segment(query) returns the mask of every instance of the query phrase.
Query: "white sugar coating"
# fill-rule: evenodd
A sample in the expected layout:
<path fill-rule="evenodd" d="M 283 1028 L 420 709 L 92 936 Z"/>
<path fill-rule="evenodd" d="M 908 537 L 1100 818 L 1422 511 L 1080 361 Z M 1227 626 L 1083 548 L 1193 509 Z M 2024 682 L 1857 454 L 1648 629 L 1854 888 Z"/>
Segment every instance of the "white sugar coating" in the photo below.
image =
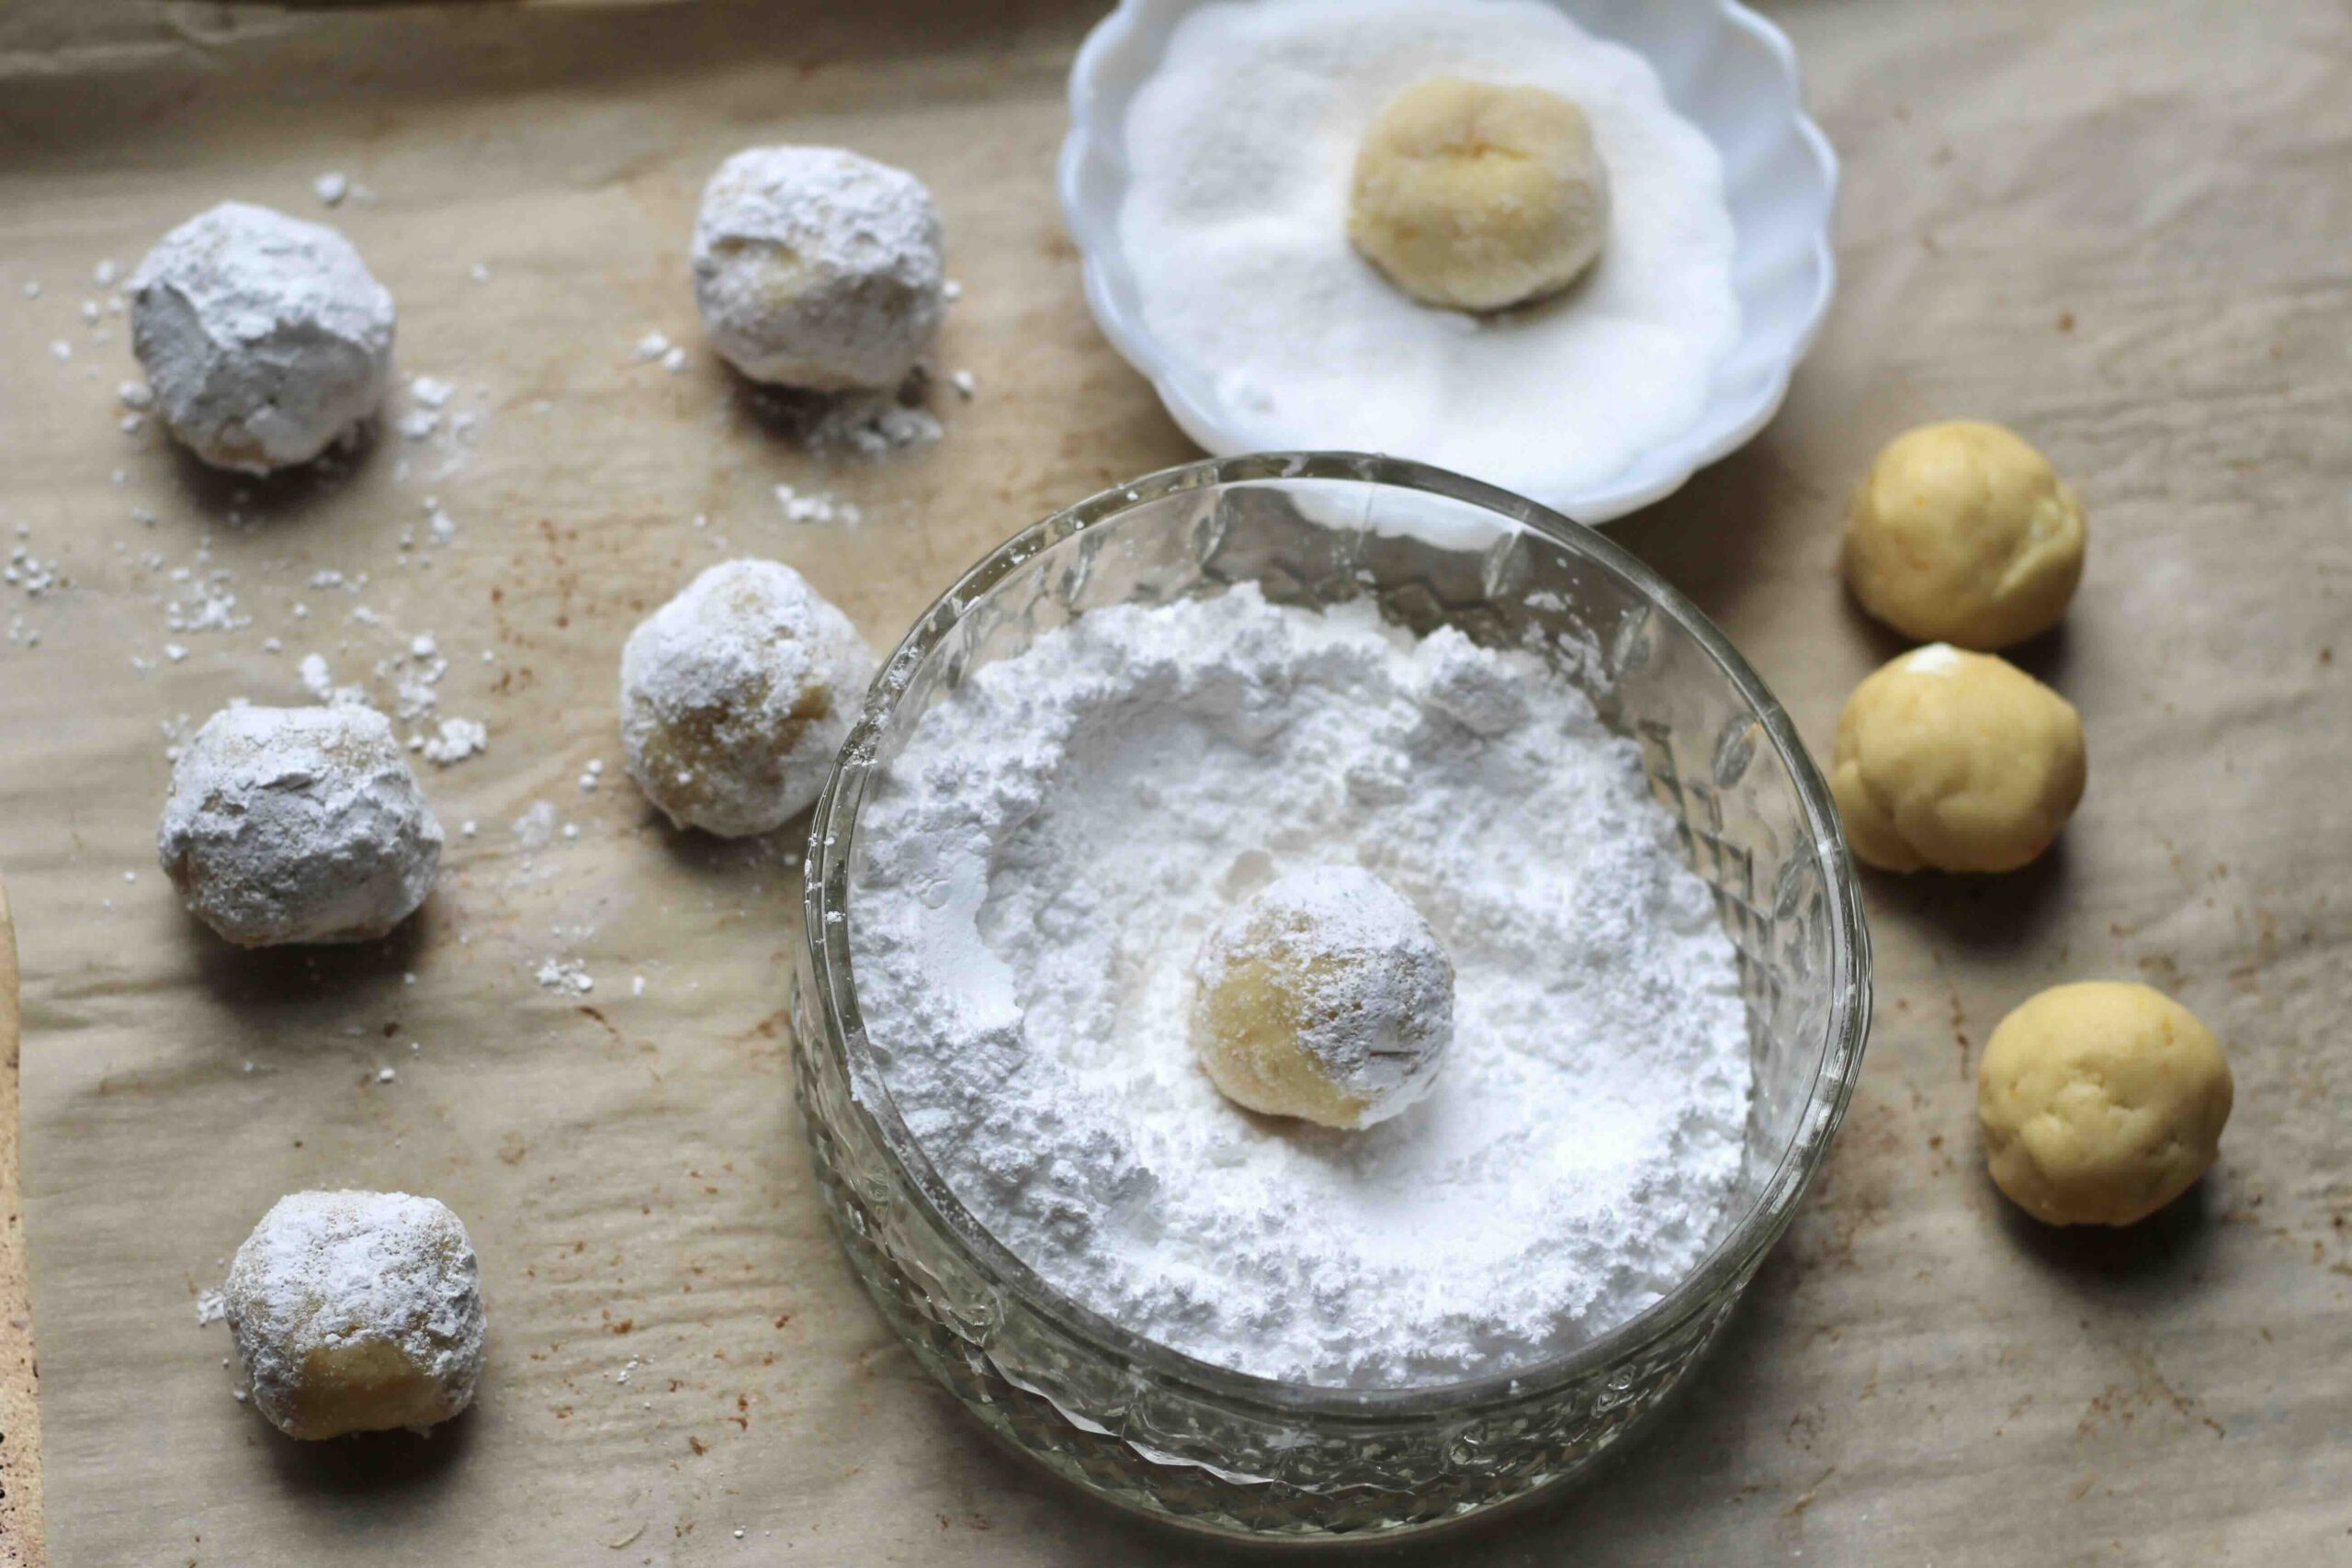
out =
<path fill-rule="evenodd" d="M 1453 970 L 1442 944 L 1411 904 L 1374 874 L 1355 865 L 1313 865 L 1281 877 L 1236 907 L 1212 931 L 1196 964 L 1191 1035 L 1211 1076 L 1230 1097 L 1250 1109 L 1344 1126 L 1368 1126 L 1401 1112 L 1432 1083 L 1453 1032 Z"/>
<path fill-rule="evenodd" d="M 393 301 L 339 231 L 260 207 L 229 201 L 172 230 L 143 260 L 130 278 L 132 345 L 153 390 L 158 411 L 175 436 L 200 458 L 216 467 L 257 473 L 310 460 L 378 410 L 388 384 L 395 322 Z"/>
<path fill-rule="evenodd" d="M 364 705 L 340 704 L 315 707 L 232 706 L 213 715 L 185 747 L 175 764 L 157 840 L 161 864 L 197 915 L 222 937 L 242 946 L 358 942 L 382 936 L 414 911 L 433 886 L 444 834 L 421 793 L 388 719 Z"/>
<path fill-rule="evenodd" d="M 675 824 L 733 838 L 772 831 L 806 809 L 818 795 L 876 668 L 876 657 L 846 616 L 790 568 L 769 560 L 738 559 L 712 567 L 637 627 L 627 641 L 621 665 L 619 704 L 625 765 L 640 788 Z"/>
<path fill-rule="evenodd" d="M 904 379 L 931 343 L 944 311 L 942 230 L 930 192 L 913 175 L 844 150 L 820 147 L 776 146 L 748 149 L 726 160 L 706 186 L 692 241 L 692 263 L 697 305 L 716 349 L 747 377 L 759 381 L 820 390 L 892 388 Z"/>
<path fill-rule="evenodd" d="M 1902 661 L 1905 670 L 1921 673 L 1939 674 L 1952 673 L 1964 667 L 1966 661 L 1961 654 L 1949 644 L 1937 643 L 1921 647 L 1905 657 Z"/>
<path fill-rule="evenodd" d="M 1184 14 L 1128 110 L 1122 139 L 1131 175 L 1118 217 L 1119 247 L 1133 270 L 1144 322 L 1193 381 L 1208 388 L 1250 448 L 1338 447 L 1408 455 L 1538 495 L 1606 481 L 1642 452 L 1686 429 L 1708 403 L 1713 375 L 1736 344 L 1741 310 L 1732 282 L 1734 235 L 1717 151 L 1668 103 L 1655 69 L 1633 51 L 1589 37 L 1555 5 L 1535 0 L 1264 0 L 1202 6 Z M 1609 237 L 1591 271 L 1568 291 L 1534 306 L 1481 318 L 1418 303 L 1382 276 L 1348 242 L 1348 207 L 1357 149 L 1382 107 L 1407 86 L 1434 75 L 1546 89 L 1572 100 L 1588 116 L 1613 195 Z"/>
<path fill-rule="evenodd" d="M 225 1311 L 256 1407 L 278 1428 L 303 1439 L 403 1427 L 420 1430 L 461 1413 L 471 1402 L 482 1367 L 485 1321 L 474 1250 L 458 1217 L 438 1201 L 397 1192 L 300 1191 L 276 1202 L 234 1255 L 223 1289 Z"/>
<path fill-rule="evenodd" d="M 1527 654 L 1487 651 L 1449 627 L 1418 642 L 1361 602 L 1320 613 L 1270 604 L 1251 584 L 1207 599 L 1096 610 L 972 672 L 924 715 L 862 809 L 848 912 L 858 1001 L 888 1093 L 951 1189 L 980 1223 L 1060 1291 L 1148 1338 L 1243 1371 L 1339 1385 L 1396 1385 L 1505 1370 L 1568 1349 L 1634 1314 L 1690 1272 L 1724 1232 L 1742 1161 L 1751 1073 L 1734 950 L 1645 777 L 1636 744 L 1607 729 L 1588 698 Z M 1208 1081 L 1187 1039 L 1195 954 L 1234 903 L 1295 870 L 1352 863 L 1389 884 L 1426 921 L 1455 967 L 1453 1043 L 1427 1093 L 1392 1120 L 1350 1132 L 1243 1113 Z"/>

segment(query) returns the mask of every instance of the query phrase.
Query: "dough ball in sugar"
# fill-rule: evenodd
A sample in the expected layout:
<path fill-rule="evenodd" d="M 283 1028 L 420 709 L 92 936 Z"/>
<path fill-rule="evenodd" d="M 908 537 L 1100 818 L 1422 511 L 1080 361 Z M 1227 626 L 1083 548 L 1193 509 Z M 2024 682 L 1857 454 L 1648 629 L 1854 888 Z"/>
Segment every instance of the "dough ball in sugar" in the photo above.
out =
<path fill-rule="evenodd" d="M 1998 658 L 1936 644 L 1899 657 L 1863 681 L 1849 697 L 1838 726 L 1830 783 L 1853 853 L 1871 865 L 1893 871 L 2004 872 L 2026 865 L 2049 848 L 2080 800 L 2086 778 L 2086 756 L 2080 716 L 2060 695 Z"/>
<path fill-rule="evenodd" d="M 2025 640 L 2058 624 L 2072 599 L 2083 569 L 2086 534 L 2082 504 L 2038 449 L 2005 427 L 1975 421 L 1927 424 L 1898 437 L 1882 449 L 1851 501 L 1844 537 L 1842 565 L 1852 592 L 1870 614 L 1909 637 L 1981 650 L 1997 649 Z"/>
<path fill-rule="evenodd" d="M 212 716 L 189 742 L 175 766 L 158 835 L 159 860 L 195 913 L 221 936 L 241 946 L 359 942 L 383 936 L 416 909 L 433 886 L 444 838 L 386 717 L 362 705 L 295 708 L 233 706 Z"/>
<path fill-rule="evenodd" d="M 155 409 L 176 438 L 205 463 L 258 474 L 312 459 L 378 410 L 388 384 L 395 323 L 392 297 L 369 273 L 356 251 L 337 231 L 256 206 L 230 201 L 172 229 L 141 263 L 130 280 L 131 344 L 153 391 Z"/>
<path fill-rule="evenodd" d="M 744 375 L 758 381 L 820 390 L 893 388 L 905 378 L 932 342 L 943 314 L 944 273 L 940 220 L 926 186 L 910 173 L 843 150 L 780 145 L 746 150 L 726 160 L 706 186 L 693 237 L 692 262 L 697 306 L 715 348 Z"/>
<path fill-rule="evenodd" d="M 813 803 L 851 727 L 877 660 L 847 617 L 787 566 L 745 558 L 711 567 L 634 630 L 624 649 L 620 683 L 621 728 L 628 773 L 674 824 L 730 838 L 776 829 Z"/>
<path fill-rule="evenodd" d="M 1999 1190 L 2035 1217 L 2052 1224 L 2130 1224 L 2164 1207 L 2193 1185 L 2211 1165 L 2234 1100 L 2232 1075 L 2215 1036 L 2188 1010 L 2148 986 L 2098 981 L 2059 986 L 2028 999 L 1996 1026 L 1979 1065 L 1978 1108 L 1990 1172 Z"/>
<path fill-rule="evenodd" d="M 1189 1023 L 1193 1044 L 1210 1078 L 1226 1096 L 1249 1110 L 1342 1128 L 1360 1128 L 1391 1118 L 1420 1098 L 1434 1079 L 1453 1033 L 1454 968 L 1434 932 L 1412 905 L 1380 878 L 1360 868 L 1329 864 L 1282 876 L 1229 912 L 1205 942 L 1195 966 L 1196 992 Z"/>
<path fill-rule="evenodd" d="M 1606 239 L 1611 202 L 1609 180 L 1586 115 L 1574 102 L 1539 87 L 1485 84 L 1440 75 L 1408 87 L 1386 104 L 1364 134 L 1354 166 L 1348 230 L 1353 246 L 1401 289 L 1425 303 L 1478 311 L 1498 310 L 1556 293 L 1573 282 L 1599 256 Z"/>
<path fill-rule="evenodd" d="M 255 1405 L 273 1425 L 295 1438 L 312 1439 L 403 1427 L 421 1431 L 463 1412 L 473 1399 L 483 1361 L 485 1321 L 474 1251 L 460 1219 L 439 1201 L 396 1192 L 313 1190 L 287 1195 L 272 1207 L 234 1255 L 224 1288 L 226 1314 Z"/>

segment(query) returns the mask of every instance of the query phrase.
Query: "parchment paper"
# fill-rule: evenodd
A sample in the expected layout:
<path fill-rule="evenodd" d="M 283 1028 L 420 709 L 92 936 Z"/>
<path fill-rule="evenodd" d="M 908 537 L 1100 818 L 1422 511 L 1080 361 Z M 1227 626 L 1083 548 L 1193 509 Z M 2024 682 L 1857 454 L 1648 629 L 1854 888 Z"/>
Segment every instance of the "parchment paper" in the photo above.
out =
<path fill-rule="evenodd" d="M 1089 323 L 1050 192 L 1064 71 L 1092 6 L 799 5 L 389 11 L 295 18 L 195 6 L 20 6 L 0 24 L 0 525 L 71 580 L 37 600 L 0 588 L 39 645 L 0 641 L 0 853 L 17 904 L 26 981 L 24 1138 L 57 1563 L 1091 1563 L 1218 1556 L 1115 1517 L 992 1449 L 894 1345 L 836 1255 L 788 1101 L 782 1005 L 797 896 L 791 840 L 728 848 L 660 829 L 619 773 L 611 686 L 627 630 L 702 564 L 746 551 L 791 560 L 886 647 L 952 574 L 1015 527 L 1104 483 L 1187 457 L 1187 446 Z M 1842 498 L 1880 440 L 1927 417 L 1998 417 L 2038 438 L 2088 498 L 2094 557 L 2065 630 L 2022 656 L 2084 711 L 2094 782 L 2059 853 L 2003 881 L 1871 880 L 1880 1003 L 1867 1072 L 1826 1179 L 1680 1411 L 1600 1484 L 1431 1556 L 1453 1562 L 2318 1562 L 2352 1551 L 2352 1190 L 2344 1126 L 2352 819 L 2346 788 L 2352 273 L 2352 17 L 2341 5 L 1821 4 L 1774 6 L 1800 44 L 1812 102 L 1846 159 L 1839 304 L 1782 417 L 1749 448 L 1618 533 L 1717 615 L 1823 747 L 1847 689 L 1897 647 L 1846 605 L 1833 571 Z M 231 195 L 318 216 L 311 179 L 332 169 L 366 186 L 333 214 L 399 298 L 402 369 L 448 378 L 480 425 L 469 447 L 387 434 L 339 482 L 229 483 L 116 426 L 124 323 L 77 316 L 101 257 L 127 268 L 169 223 Z M 451 840 L 426 915 L 385 947 L 241 955 L 190 923 L 153 863 L 168 724 L 237 697 L 295 702 L 305 652 L 390 704 L 398 682 L 372 668 L 425 633 L 448 660 L 438 712 L 488 722 L 489 752 L 424 779 Z M 723 154 L 756 139 L 840 141 L 916 169 L 938 194 L 960 280 L 939 364 L 976 373 L 977 398 L 933 393 L 947 435 L 930 451 L 826 467 L 751 407 L 699 344 L 684 274 L 697 186 Z M 296 1446 L 233 1400 L 225 1332 L 197 1325 L 195 1296 L 276 1196 L 315 1184 L 410 1188 L 453 1202 L 480 1244 L 493 1347 L 478 1408 L 435 1437 Z M 2141 976 L 2183 998 L 2228 1043 L 2239 1097 L 2218 1173 L 2176 1211 L 2124 1235 L 2052 1234 L 2017 1218 L 1983 1179 L 1972 1120 L 1974 1055 L 2001 1013 L 2044 983 Z M 787 524 L 776 483 L 856 502 L 857 527 Z M 214 570 L 250 626 L 175 631 Z M 578 833 L 526 851 L 509 825 L 543 799 Z M 651 330 L 689 346 L 681 374 L 632 355 Z M 587 995 L 542 988 L 549 960 L 583 966 Z M 431 543 L 428 494 L 458 529 Z"/>

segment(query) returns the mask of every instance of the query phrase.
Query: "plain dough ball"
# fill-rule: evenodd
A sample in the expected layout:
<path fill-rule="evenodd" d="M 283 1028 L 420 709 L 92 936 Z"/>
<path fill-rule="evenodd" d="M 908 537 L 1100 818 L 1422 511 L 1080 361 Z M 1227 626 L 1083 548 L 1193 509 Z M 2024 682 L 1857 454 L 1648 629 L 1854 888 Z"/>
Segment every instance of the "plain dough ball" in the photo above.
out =
<path fill-rule="evenodd" d="M 419 907 L 433 885 L 444 838 L 387 718 L 364 705 L 297 708 L 232 706 L 214 715 L 187 745 L 175 765 L 158 834 L 161 866 L 198 916 L 220 936 L 241 946 L 361 942 L 384 936 Z"/>
<path fill-rule="evenodd" d="M 847 617 L 786 565 L 743 558 L 712 567 L 637 627 L 625 645 L 618 705 L 628 772 L 651 801 L 675 823 L 729 838 L 766 833 L 812 805 L 853 723 L 877 661 Z"/>
<path fill-rule="evenodd" d="M 2188 1009 L 2149 987 L 2126 983 L 2083 983 L 2056 987 L 2033 997 L 2001 1021 L 1979 1065 L 1978 1104 L 1990 1172 L 1999 1190 L 2037 1218 L 2054 1224 L 2134 1223 L 2166 1205 L 2194 1184 L 2212 1164 L 2234 1100 L 2232 1076 L 2217 1040 Z"/>
<path fill-rule="evenodd" d="M 940 220 L 926 186 L 907 172 L 837 148 L 779 146 L 748 149 L 726 160 L 706 187 L 693 237 L 692 264 L 697 306 L 717 351 L 752 380 L 818 390 L 896 388 L 929 346 L 944 310 L 944 270 Z"/>
<path fill-rule="evenodd" d="M 1247 1109 L 1343 1128 L 1362 1127 L 1393 1117 L 1425 1093 L 1453 1037 L 1454 971 L 1435 934 L 1409 902 L 1373 874 L 1354 867 L 1323 865 L 1282 877 L 1231 911 L 1212 934 L 1199 957 L 1190 1035 L 1204 1068 L 1220 1091 Z"/>
<path fill-rule="evenodd" d="M 1538 87 L 1499 85 L 1440 76 L 1408 86 L 1385 105 L 1363 136 L 1354 167 L 1348 232 L 1353 245 L 1403 291 L 1427 303 L 1478 311 L 1498 310 L 1555 293 L 1571 284 L 1598 256 L 1605 241 L 1610 208 L 1610 185 L 1587 118 L 1575 102 Z"/>
<path fill-rule="evenodd" d="M 311 460 L 378 410 L 388 384 L 395 323 L 392 299 L 339 231 L 265 208 L 232 201 L 213 208 L 168 232 L 129 280 L 132 347 L 152 385 L 155 410 L 176 438 L 205 463 L 257 474 Z"/>
<path fill-rule="evenodd" d="M 225 1311 L 256 1408 L 288 1436 L 306 1440 L 403 1427 L 421 1431 L 461 1413 L 473 1399 L 482 1365 L 485 1322 L 474 1252 L 462 1223 L 441 1202 L 403 1192 L 300 1191 L 277 1201 L 237 1250 L 223 1289 Z"/>
<path fill-rule="evenodd" d="M 1848 700 L 1838 727 L 1830 783 L 1851 848 L 1860 860 L 1891 871 L 2003 872 L 2027 864 L 2049 848 L 2080 800 L 2087 775 L 2084 735 L 2076 711 L 2055 693 L 1996 657 L 1966 652 L 1939 643 L 1899 657 L 1862 682 Z"/>
<path fill-rule="evenodd" d="M 2062 618 L 2079 581 L 2086 546 L 2082 505 L 2039 450 L 2007 429 L 1987 423 L 1960 422 L 1922 425 L 1883 447 L 1852 499 L 1844 539 L 1843 568 L 1854 594 L 1870 614 L 1911 637 L 1983 650 L 2006 648 L 2047 630 Z"/>

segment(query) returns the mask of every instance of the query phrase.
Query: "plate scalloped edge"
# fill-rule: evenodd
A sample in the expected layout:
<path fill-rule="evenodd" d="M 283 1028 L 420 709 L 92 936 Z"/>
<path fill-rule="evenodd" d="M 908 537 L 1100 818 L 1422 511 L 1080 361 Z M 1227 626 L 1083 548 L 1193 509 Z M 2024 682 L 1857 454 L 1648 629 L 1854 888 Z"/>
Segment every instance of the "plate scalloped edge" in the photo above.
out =
<path fill-rule="evenodd" d="M 1783 404 L 1794 369 L 1818 337 L 1837 283 L 1831 231 L 1840 169 L 1828 138 L 1803 109 L 1796 51 L 1780 28 L 1736 0 L 1668 0 L 1638 8 L 1647 24 L 1673 17 L 1685 30 L 1704 27 L 1704 37 L 1668 60 L 1600 27 L 1589 29 L 1636 49 L 1659 70 L 1669 101 L 1724 152 L 1726 194 L 1734 208 L 1742 321 L 1740 341 L 1720 368 L 1706 409 L 1681 434 L 1638 456 L 1608 481 L 1576 491 L 1531 497 L 1589 525 L 1612 521 L 1664 498 L 1758 434 Z M 1119 135 L 1127 105 L 1182 16 L 1207 0 L 1125 0 L 1089 33 L 1073 63 L 1068 89 L 1071 120 L 1057 163 L 1057 187 L 1067 226 L 1080 253 L 1084 295 L 1098 326 L 1122 357 L 1148 379 L 1168 412 L 1191 439 L 1215 456 L 1231 456 L 1267 445 L 1245 435 L 1186 384 L 1176 363 L 1143 324 L 1136 288 L 1117 246 L 1117 212 L 1126 173 Z M 1713 118 L 1735 106 L 1688 101 L 1702 77 L 1734 61 L 1765 73 L 1745 98 L 1752 125 L 1755 105 L 1775 118 L 1763 135 L 1742 137 L 1735 149 Z M 1745 199 L 1778 180 L 1768 276 L 1756 278 L 1758 211 L 1741 219 Z M 1548 0 L 1583 25 L 1576 0 Z M 1766 311 L 1751 298 L 1777 280 Z M 1779 239 L 1792 231 L 1803 236 L 1794 247 Z"/>

